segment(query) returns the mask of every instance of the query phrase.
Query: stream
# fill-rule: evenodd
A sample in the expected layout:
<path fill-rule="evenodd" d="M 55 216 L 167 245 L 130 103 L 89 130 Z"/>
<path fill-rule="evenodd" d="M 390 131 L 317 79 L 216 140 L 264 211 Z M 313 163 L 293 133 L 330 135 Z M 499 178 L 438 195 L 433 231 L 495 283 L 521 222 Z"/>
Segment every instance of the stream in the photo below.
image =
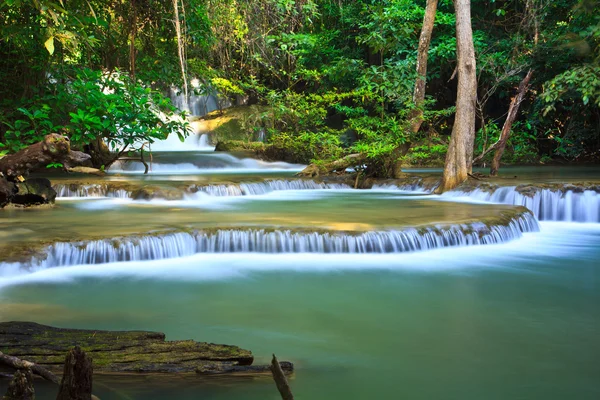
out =
<path fill-rule="evenodd" d="M 165 151 L 154 154 L 150 174 L 144 177 L 142 164 L 125 162 L 113 166 L 104 182 L 158 185 L 162 188 L 187 187 L 180 199 L 132 199 L 128 189 L 110 189 L 99 183 L 82 186 L 72 177 L 55 180 L 59 197 L 53 209 L 5 210 L 0 213 L 0 255 L 12 249 L 43 244 L 47 257 L 0 261 L 0 321 L 27 320 L 59 327 L 120 330 L 151 330 L 165 332 L 168 340 L 188 339 L 237 345 L 253 351 L 257 363 L 268 363 L 272 354 L 295 363 L 296 371 L 289 381 L 297 399 L 596 399 L 600 398 L 600 311 L 600 195 L 593 191 L 541 191 L 531 198 L 517 193 L 515 182 L 493 192 L 451 192 L 438 197 L 419 187 L 378 186 L 368 190 L 355 190 L 345 185 L 298 180 L 292 176 L 304 166 L 253 160 L 238 154 L 213 153 L 206 140 L 188 143 L 191 152 L 168 143 Z M 279 399 L 279 395 L 270 376 L 127 376 L 94 376 L 94 393 L 104 400 Z M 598 177 L 598 169 L 570 169 L 566 172 L 527 168 L 503 170 L 502 174 L 524 176 L 527 181 L 587 180 Z M 56 388 L 40 382 L 36 390 L 39 398 L 53 398 Z M 0 391 L 4 392 L 8 381 L 0 381 Z"/>

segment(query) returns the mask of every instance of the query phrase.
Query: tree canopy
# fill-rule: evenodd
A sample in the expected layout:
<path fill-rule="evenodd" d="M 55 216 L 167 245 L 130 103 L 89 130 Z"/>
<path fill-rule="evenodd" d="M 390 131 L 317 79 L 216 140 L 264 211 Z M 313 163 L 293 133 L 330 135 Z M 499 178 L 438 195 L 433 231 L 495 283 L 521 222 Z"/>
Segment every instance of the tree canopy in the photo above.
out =
<path fill-rule="evenodd" d="M 185 121 L 164 96 L 171 85 L 183 88 L 194 78 L 201 83 L 189 92 L 247 96 L 250 102 L 268 106 L 256 119 L 256 125 L 267 132 L 267 139 L 297 153 L 300 161 L 331 159 L 358 152 L 366 155 L 371 175 L 391 176 L 394 163 L 425 165 L 439 163 L 445 156 L 454 119 L 457 86 L 456 29 L 453 1 L 439 0 L 428 53 L 425 100 L 415 105 L 413 97 L 419 39 L 425 13 L 426 0 L 108 0 L 4 0 L 0 6 L 0 76 L 1 106 L 0 152 L 11 152 L 37 141 L 50 131 L 68 134 L 73 144 L 98 155 L 104 145 L 117 153 L 138 149 L 171 133 L 183 137 L 189 132 Z M 471 19 L 477 67 L 477 118 L 474 151 L 477 157 L 497 139 L 518 86 L 530 69 L 534 72 L 510 136 L 504 161 L 516 163 L 547 162 L 557 159 L 596 162 L 600 156 L 600 21 L 598 0 L 491 0 L 471 0 Z M 411 119 L 418 108 L 423 121 L 417 133 L 411 130 Z M 100 155 L 94 159 L 98 167 L 111 161 Z M 490 162 L 491 154 L 480 159 L 480 163 Z"/>

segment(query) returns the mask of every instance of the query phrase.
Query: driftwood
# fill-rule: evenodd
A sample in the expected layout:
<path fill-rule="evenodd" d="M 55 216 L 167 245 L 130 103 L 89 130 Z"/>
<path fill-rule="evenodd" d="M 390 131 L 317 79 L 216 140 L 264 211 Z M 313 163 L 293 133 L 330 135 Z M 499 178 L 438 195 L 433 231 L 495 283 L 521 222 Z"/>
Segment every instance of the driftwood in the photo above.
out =
<path fill-rule="evenodd" d="M 92 379 L 93 371 L 91 359 L 77 346 L 67 353 L 65 361 L 63 375 L 56 400 L 92 400 Z"/>
<path fill-rule="evenodd" d="M 295 400 L 286 377 L 274 353 L 273 355 L 272 362 L 270 368 L 275 382 L 278 390 L 283 400 Z"/>
<path fill-rule="evenodd" d="M 6 156 L 0 159 L 0 170 L 8 180 L 13 180 L 17 177 L 23 175 L 27 175 L 30 171 L 47 166 L 52 163 L 60 163 L 67 167 L 74 166 L 82 163 L 90 159 L 90 155 L 77 151 L 70 150 L 70 142 L 67 137 L 57 134 L 49 134 L 41 141 L 15 153 Z"/>
<path fill-rule="evenodd" d="M 308 177 L 315 177 L 324 174 L 331 173 L 337 171 L 343 171 L 349 168 L 358 166 L 363 165 L 367 158 L 362 154 L 352 154 L 342 158 L 326 164 L 321 165 L 317 164 L 311 164 L 303 170 L 297 174 L 297 176 Z"/>
<path fill-rule="evenodd" d="M 5 365 L 18 370 L 24 370 L 28 369 L 35 374 L 51 382 L 58 384 L 59 382 L 58 378 L 52 373 L 45 368 L 32 362 L 24 360 L 14 356 L 10 356 L 0 352 L 0 364 Z"/>
<path fill-rule="evenodd" d="M 30 369 L 25 369 L 16 371 L 14 375 L 12 380 L 9 385 L 7 391 L 2 400 L 35 400 L 35 391 L 33 385 L 33 377 L 32 373 Z"/>

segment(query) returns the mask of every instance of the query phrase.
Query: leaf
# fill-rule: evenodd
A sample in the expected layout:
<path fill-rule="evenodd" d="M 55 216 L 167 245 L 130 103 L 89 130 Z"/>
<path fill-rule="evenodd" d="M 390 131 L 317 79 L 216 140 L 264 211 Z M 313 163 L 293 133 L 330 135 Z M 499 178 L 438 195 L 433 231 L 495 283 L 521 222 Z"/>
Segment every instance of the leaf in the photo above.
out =
<path fill-rule="evenodd" d="M 51 56 L 54 52 L 54 38 L 52 35 L 44 44 L 44 45 Z"/>

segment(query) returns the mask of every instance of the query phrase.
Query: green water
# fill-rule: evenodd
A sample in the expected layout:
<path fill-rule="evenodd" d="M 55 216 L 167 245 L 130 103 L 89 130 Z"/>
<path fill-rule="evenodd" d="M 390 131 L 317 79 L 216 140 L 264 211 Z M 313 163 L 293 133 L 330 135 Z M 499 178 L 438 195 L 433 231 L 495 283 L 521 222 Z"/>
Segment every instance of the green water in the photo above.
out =
<path fill-rule="evenodd" d="M 337 190 L 271 192 L 263 196 L 221 197 L 202 196 L 196 199 L 180 201 L 138 201 L 109 199 L 61 200 L 52 209 L 6 210 L 0 213 L 0 253 L 3 249 L 7 253 L 16 246 L 59 241 L 69 241 L 155 232 L 184 231 L 189 229 L 242 227 L 316 229 L 351 231 L 361 231 L 404 227 L 435 223 L 453 223 L 478 219 L 496 215 L 503 211 L 515 209 L 511 206 L 487 204 L 463 204 L 431 200 L 428 196 L 419 196 L 390 192 Z"/>
<path fill-rule="evenodd" d="M 72 268 L 57 269 L 55 282 L 33 279 L 1 289 L 1 320 L 26 319 L 57 326 L 102 329 L 144 329 L 164 331 L 169 339 L 191 339 L 236 344 L 254 351 L 258 361 L 266 361 L 271 352 L 296 363 L 297 369 L 291 383 L 298 399 L 328 399 L 405 398 L 416 399 L 599 399 L 600 353 L 600 289 L 600 226 L 543 222 L 541 231 L 509 244 L 386 256 L 260 255 L 201 255 L 184 259 L 135 264 L 123 263 L 82 273 L 73 272 Z M 146 377 L 132 378 L 98 377 L 95 391 L 103 399 L 278 399 L 277 392 L 268 378 L 224 378 L 212 379 L 191 376 L 173 379 Z"/>
<path fill-rule="evenodd" d="M 169 340 L 186 339 L 239 345 L 254 352 L 258 363 L 267 363 L 272 353 L 296 364 L 291 384 L 297 399 L 417 399 L 438 400 L 521 399 L 560 400 L 568 398 L 592 400 L 600 399 L 600 224 L 541 222 L 541 230 L 506 244 L 455 248 L 400 254 L 202 254 L 176 259 L 63 267 L 34 271 L 0 270 L 0 321 L 23 320 L 70 328 L 163 331 Z M 349 230 L 364 230 L 410 226 L 434 222 L 458 222 L 495 214 L 512 207 L 495 205 L 455 203 L 391 192 L 295 191 L 256 197 L 144 202 L 100 199 L 59 201 L 53 210 L 6 210 L 0 213 L 0 260 L 17 247 L 30 247 L 45 241 L 70 240 L 192 228 L 247 226 Z M 103 400 L 279 399 L 270 376 L 235 376 L 205 377 L 193 375 L 94 376 L 94 392 Z M 223 180 L 228 175 L 194 174 L 183 168 L 183 175 L 109 176 L 109 180 L 167 182 Z M 544 170 L 539 176 L 547 182 L 571 174 L 581 180 L 592 179 L 596 169 L 573 171 Z M 39 381 L 36 385 L 38 399 L 53 399 L 57 388 Z M 253 173 L 231 172 L 232 179 L 254 179 Z M 0 392 L 4 391 L 8 381 L 0 379 Z M 536 174 L 535 170 L 522 169 L 519 174 Z M 276 169 L 272 175 L 292 175 Z"/>

